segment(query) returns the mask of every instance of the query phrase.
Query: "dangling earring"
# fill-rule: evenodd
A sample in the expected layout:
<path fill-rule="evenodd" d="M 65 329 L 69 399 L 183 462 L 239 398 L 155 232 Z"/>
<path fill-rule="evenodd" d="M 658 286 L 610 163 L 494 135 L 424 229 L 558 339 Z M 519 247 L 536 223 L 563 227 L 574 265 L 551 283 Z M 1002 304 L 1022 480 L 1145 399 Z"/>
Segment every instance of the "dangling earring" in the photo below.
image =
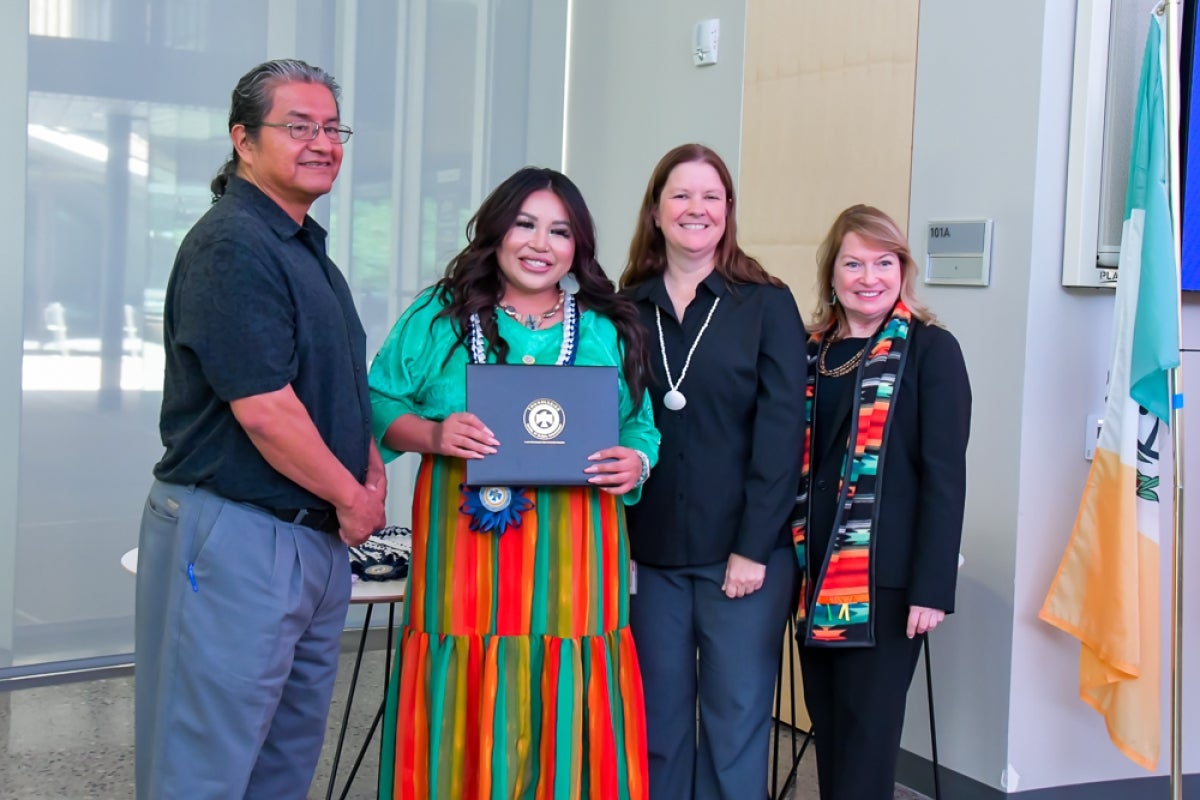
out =
<path fill-rule="evenodd" d="M 573 272 L 568 272 L 559 280 L 559 286 L 561 290 L 570 295 L 574 295 L 578 293 L 580 286 L 576 277 Z"/>
<path fill-rule="evenodd" d="M 832 306 L 836 306 L 838 303 L 838 299 L 835 291 L 831 286 L 831 291 L 829 305 Z"/>

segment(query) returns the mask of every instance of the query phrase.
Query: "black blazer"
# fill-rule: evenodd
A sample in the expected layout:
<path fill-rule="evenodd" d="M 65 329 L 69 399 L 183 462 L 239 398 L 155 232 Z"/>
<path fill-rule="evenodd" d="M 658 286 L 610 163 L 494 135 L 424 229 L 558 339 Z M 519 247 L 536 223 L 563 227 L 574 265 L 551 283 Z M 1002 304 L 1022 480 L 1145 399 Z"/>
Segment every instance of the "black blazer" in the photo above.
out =
<path fill-rule="evenodd" d="M 953 611 L 965 500 L 966 476 L 965 457 L 970 425 L 971 393 L 963 356 L 956 340 L 947 330 L 914 321 L 906 360 L 895 397 L 890 434 L 884 448 L 880 470 L 878 524 L 872 535 L 874 586 L 908 590 L 908 604 Z M 809 476 L 809 526 L 832 523 L 854 392 L 846 392 L 836 414 L 840 428 L 828 453 L 814 454 L 818 469 Z M 816 580 L 821 564 L 809 563 L 811 579 Z"/>

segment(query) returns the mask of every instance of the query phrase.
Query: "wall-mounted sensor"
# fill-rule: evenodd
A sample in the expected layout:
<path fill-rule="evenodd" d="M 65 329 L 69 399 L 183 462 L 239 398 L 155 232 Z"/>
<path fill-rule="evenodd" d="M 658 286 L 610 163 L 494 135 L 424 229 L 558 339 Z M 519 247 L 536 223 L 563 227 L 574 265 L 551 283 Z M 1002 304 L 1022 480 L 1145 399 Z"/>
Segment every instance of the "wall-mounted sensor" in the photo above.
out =
<path fill-rule="evenodd" d="M 716 64 L 718 60 L 719 19 L 711 19 L 698 22 L 695 27 L 693 50 L 694 66 L 703 66 Z"/>

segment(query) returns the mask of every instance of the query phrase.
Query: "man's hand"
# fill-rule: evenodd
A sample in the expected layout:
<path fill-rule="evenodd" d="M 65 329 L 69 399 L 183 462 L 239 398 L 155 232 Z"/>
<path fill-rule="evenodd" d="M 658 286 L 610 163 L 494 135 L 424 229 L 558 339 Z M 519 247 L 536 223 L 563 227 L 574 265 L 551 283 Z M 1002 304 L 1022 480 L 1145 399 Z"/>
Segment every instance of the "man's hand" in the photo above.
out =
<path fill-rule="evenodd" d="M 384 504 L 385 492 L 369 486 L 362 486 L 349 505 L 336 507 L 340 527 L 339 536 L 345 544 L 352 547 L 360 545 L 369 538 L 371 534 L 383 528 L 386 524 Z"/>
<path fill-rule="evenodd" d="M 230 404 L 233 414 L 263 457 L 274 469 L 303 488 L 333 504 L 338 516 L 341 538 L 349 546 L 360 544 L 385 525 L 384 502 L 386 495 L 386 477 L 380 455 L 373 443 L 370 447 L 366 481 L 362 485 L 334 455 L 322 438 L 306 409 L 289 385 L 276 391 L 234 400 Z"/>

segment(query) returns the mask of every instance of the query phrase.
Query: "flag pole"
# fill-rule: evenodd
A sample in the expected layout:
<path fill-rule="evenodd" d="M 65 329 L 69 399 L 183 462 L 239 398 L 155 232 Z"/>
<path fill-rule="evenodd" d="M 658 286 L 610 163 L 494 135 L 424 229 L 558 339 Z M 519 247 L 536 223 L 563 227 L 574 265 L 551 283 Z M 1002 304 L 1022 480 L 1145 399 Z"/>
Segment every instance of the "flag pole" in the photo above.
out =
<path fill-rule="evenodd" d="M 1182 358 L 1179 365 L 1169 371 L 1173 455 L 1173 519 L 1171 663 L 1171 708 L 1170 783 L 1172 800 L 1183 800 L 1182 759 L 1183 597 L 1183 525 L 1184 511 Z M 1166 124 L 1168 139 L 1168 166 L 1170 204 L 1173 223 L 1172 232 L 1176 274 L 1176 319 L 1179 326 L 1179 342 L 1182 347 L 1181 278 L 1181 210 L 1179 178 L 1180 174 L 1180 98 L 1179 85 L 1180 65 L 1180 0 L 1163 0 L 1156 9 L 1156 13 L 1166 12 L 1165 28 L 1167 55 L 1164 73 L 1165 92 L 1167 97 Z"/>

